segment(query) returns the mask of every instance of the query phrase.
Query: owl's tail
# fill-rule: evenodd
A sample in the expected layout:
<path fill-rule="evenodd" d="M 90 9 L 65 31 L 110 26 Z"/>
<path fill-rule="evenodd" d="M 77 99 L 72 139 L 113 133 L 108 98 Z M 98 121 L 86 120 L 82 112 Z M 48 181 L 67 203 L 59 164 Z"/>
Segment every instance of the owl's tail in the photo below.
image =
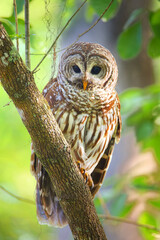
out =
<path fill-rule="evenodd" d="M 40 224 L 44 224 L 53 225 L 56 227 L 63 227 L 67 224 L 67 220 L 65 215 L 62 209 L 54 191 L 51 181 L 47 173 L 37 157 L 34 152 L 32 152 L 31 159 L 31 171 L 32 173 L 35 177 L 37 181 L 36 194 L 37 215 Z"/>
<path fill-rule="evenodd" d="M 43 181 L 45 184 L 39 187 L 37 182 L 36 196 L 37 212 L 37 216 L 40 223 L 43 224 L 53 225 L 56 227 L 65 227 L 63 226 L 67 224 L 67 221 L 64 213 L 57 198 L 53 189 L 52 190 L 52 185 L 49 178 L 48 174 L 46 172 L 46 176 L 44 177 Z"/>
<path fill-rule="evenodd" d="M 52 189 L 52 184 L 50 183 L 44 187 L 46 188 L 44 189 L 40 189 L 37 183 L 36 197 L 37 211 L 37 216 L 40 224 L 45 224 L 52 225 L 56 227 L 64 227 L 67 223 L 67 221 L 64 213 L 55 194 L 55 193 Z"/>

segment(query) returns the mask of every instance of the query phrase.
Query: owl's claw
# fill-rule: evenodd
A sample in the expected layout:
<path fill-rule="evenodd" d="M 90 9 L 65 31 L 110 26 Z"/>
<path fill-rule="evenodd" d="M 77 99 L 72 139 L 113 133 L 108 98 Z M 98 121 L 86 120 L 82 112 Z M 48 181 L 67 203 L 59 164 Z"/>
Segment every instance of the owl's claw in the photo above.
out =
<path fill-rule="evenodd" d="M 85 169 L 81 167 L 81 165 L 80 161 L 77 161 L 77 165 L 84 179 L 86 184 L 88 184 L 88 185 L 90 188 L 91 190 L 94 186 L 94 184 L 91 177 L 88 173 L 86 173 Z"/>

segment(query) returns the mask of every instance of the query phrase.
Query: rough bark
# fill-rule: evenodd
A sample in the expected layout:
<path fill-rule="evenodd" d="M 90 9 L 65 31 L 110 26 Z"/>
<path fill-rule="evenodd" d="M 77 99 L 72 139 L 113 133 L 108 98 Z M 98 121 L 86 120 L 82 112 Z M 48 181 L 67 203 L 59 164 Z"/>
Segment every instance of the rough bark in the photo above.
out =
<path fill-rule="evenodd" d="M 47 102 L 37 88 L 34 81 L 34 78 L 31 72 L 27 69 L 8 36 L 2 24 L 0 24 L 0 78 L 2 85 L 14 103 L 21 117 L 21 118 L 29 133 L 33 142 L 35 151 L 48 173 L 51 179 L 56 194 L 65 213 L 72 232 L 74 239 L 90 240 L 107 239 L 96 212 L 89 189 L 86 185 L 76 165 L 72 159 L 70 153 L 70 147 L 67 143 L 55 120 Z"/>

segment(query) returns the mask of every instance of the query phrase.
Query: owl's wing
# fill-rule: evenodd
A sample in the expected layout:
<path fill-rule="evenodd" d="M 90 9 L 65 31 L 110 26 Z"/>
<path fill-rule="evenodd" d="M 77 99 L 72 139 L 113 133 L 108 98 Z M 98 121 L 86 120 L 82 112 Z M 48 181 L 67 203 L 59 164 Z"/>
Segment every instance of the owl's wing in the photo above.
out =
<path fill-rule="evenodd" d="M 37 181 L 36 192 L 36 198 L 37 214 L 39 222 L 42 224 L 54 225 L 55 226 L 62 227 L 67 224 L 67 221 L 62 209 L 57 198 L 55 193 L 50 179 L 47 172 L 45 170 L 40 161 L 37 157 L 35 153 L 33 148 L 33 144 L 31 144 L 31 152 L 32 150 L 31 159 L 31 171 L 32 173 L 35 177 Z M 53 106 L 52 105 L 54 101 L 49 101 L 49 94 L 48 94 L 51 87 L 53 91 L 54 90 L 54 86 L 52 85 L 56 84 L 56 79 L 51 79 L 51 80 L 46 86 L 43 91 L 43 94 L 49 103 L 51 108 L 55 107 Z M 52 92 L 52 96 L 54 97 L 54 95 Z"/>
<path fill-rule="evenodd" d="M 91 191 L 93 198 L 98 191 L 101 186 L 106 172 L 109 166 L 109 164 L 111 160 L 114 146 L 115 142 L 118 143 L 120 139 L 121 127 L 122 127 L 120 111 L 120 104 L 118 96 L 117 99 L 117 119 L 118 117 L 117 125 L 113 134 L 105 151 L 102 157 L 97 165 L 91 175 L 94 186 L 91 190 Z"/>

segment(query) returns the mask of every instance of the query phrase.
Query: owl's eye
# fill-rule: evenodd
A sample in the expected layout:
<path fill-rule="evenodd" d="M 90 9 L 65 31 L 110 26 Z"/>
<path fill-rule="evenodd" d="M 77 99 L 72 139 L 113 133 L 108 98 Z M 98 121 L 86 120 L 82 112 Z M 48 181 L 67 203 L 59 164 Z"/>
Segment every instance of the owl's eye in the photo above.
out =
<path fill-rule="evenodd" d="M 91 68 L 91 73 L 94 75 L 96 75 L 100 73 L 101 69 L 101 67 L 97 66 L 93 66 L 92 70 Z"/>
<path fill-rule="evenodd" d="M 81 72 L 80 68 L 76 65 L 72 65 L 74 66 L 72 67 L 75 73 L 80 73 Z"/>

